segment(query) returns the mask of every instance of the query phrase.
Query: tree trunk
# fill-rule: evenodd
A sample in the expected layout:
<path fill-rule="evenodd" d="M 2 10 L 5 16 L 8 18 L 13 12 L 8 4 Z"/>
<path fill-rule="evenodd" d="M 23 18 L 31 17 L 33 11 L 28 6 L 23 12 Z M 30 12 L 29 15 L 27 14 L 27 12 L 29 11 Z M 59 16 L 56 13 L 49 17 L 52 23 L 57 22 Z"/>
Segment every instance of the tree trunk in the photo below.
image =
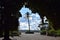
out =
<path fill-rule="evenodd" d="M 11 40 L 9 37 L 9 32 L 10 31 L 6 30 L 4 32 L 4 39 L 2 40 Z"/>

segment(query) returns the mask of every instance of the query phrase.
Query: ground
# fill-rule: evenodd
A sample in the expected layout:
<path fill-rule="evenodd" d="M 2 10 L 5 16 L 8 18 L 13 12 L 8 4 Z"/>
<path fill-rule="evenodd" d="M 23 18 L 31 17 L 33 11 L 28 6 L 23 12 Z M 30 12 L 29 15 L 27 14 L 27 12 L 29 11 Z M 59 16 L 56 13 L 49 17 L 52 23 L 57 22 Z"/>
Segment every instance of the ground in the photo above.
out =
<path fill-rule="evenodd" d="M 13 40 L 60 40 L 60 37 L 55 37 L 43 35 L 40 35 L 40 33 L 29 34 L 21 33 L 23 34 L 19 36 L 9 37 Z M 1 39 L 0 37 L 0 40 L 2 40 L 3 36 Z"/>

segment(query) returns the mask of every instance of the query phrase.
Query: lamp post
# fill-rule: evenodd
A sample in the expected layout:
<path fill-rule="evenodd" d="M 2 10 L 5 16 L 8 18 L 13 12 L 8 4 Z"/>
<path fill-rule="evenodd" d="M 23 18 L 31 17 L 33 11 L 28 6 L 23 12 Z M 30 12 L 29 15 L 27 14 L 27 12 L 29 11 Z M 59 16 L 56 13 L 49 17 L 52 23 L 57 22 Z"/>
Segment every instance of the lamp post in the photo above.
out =
<path fill-rule="evenodd" d="M 29 29 L 29 33 L 30 31 L 30 26 L 29 17 L 29 13 L 27 11 L 26 15 L 27 14 L 28 23 Z"/>

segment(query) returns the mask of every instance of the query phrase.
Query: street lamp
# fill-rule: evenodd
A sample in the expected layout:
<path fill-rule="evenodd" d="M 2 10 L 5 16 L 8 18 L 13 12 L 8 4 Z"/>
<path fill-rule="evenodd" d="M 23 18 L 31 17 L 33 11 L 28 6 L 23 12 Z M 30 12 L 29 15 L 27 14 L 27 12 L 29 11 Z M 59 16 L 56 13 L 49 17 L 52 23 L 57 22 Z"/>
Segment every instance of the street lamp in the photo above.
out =
<path fill-rule="evenodd" d="M 29 17 L 29 13 L 27 11 L 26 15 L 27 14 L 28 23 L 29 29 L 29 33 L 30 31 L 30 26 Z"/>

